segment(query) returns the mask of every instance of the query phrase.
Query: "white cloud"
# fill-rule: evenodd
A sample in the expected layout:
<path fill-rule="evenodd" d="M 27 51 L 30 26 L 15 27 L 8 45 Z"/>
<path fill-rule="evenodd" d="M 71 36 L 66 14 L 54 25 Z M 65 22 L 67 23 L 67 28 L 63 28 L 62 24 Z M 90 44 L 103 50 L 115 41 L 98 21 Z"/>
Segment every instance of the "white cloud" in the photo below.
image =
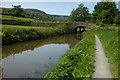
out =
<path fill-rule="evenodd" d="M 1 0 L 3 1 L 0 0 L 2 2 L 98 2 L 102 0 L 3 0 L 5 1 Z M 118 2 L 120 0 L 114 0 L 112 1 Z"/>

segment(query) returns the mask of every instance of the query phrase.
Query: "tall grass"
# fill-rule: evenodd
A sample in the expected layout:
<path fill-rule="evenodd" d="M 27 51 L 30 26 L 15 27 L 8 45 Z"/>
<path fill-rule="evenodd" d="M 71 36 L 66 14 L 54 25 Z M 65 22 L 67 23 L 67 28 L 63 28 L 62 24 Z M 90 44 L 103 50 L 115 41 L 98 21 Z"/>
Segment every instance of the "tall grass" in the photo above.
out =
<path fill-rule="evenodd" d="M 96 34 L 98 35 L 103 45 L 104 49 L 105 52 L 107 57 L 110 64 L 110 68 L 114 78 L 117 78 L 118 76 L 118 44 L 119 46 L 118 39 L 118 30 L 114 30 L 116 31 L 112 30 L 113 31 L 110 30 L 104 31 L 106 30 L 96 30 L 95 33 Z M 114 29 L 116 29 L 115 27 Z"/>
<path fill-rule="evenodd" d="M 59 79 L 64 78 L 91 78 L 92 76 L 93 71 L 94 67 L 93 62 L 94 64 L 94 58 L 93 60 L 94 56 L 95 46 L 95 41 L 93 33 L 91 31 L 87 31 L 89 32 L 84 33 L 84 38 L 71 49 L 65 53 L 66 54 L 62 56 L 55 66 L 56 67 L 54 67 L 43 77 L 46 78 L 61 78 Z"/>
<path fill-rule="evenodd" d="M 3 44 L 7 44 L 11 43 L 24 41 L 34 39 L 40 38 L 39 39 L 41 38 L 50 37 L 54 36 L 59 35 L 70 33 L 74 32 L 73 31 L 72 27 L 70 27 L 63 25 L 56 26 L 44 27 L 40 27 L 26 26 L 9 25 L 2 25 L 2 29 L 3 27 L 2 32 L 3 33 L 0 33 L 2 36 L 2 38 Z"/>

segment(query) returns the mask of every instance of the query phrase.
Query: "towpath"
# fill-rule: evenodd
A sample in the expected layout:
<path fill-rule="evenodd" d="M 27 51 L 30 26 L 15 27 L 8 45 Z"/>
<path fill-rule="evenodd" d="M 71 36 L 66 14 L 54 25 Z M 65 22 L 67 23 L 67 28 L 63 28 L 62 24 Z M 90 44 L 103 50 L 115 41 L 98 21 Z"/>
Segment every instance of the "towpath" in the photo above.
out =
<path fill-rule="evenodd" d="M 112 78 L 112 74 L 111 74 L 108 61 L 104 53 L 104 50 L 100 41 L 97 35 L 95 35 L 96 43 L 96 52 L 95 61 L 96 59 L 95 66 L 95 71 L 93 75 L 93 78 Z"/>

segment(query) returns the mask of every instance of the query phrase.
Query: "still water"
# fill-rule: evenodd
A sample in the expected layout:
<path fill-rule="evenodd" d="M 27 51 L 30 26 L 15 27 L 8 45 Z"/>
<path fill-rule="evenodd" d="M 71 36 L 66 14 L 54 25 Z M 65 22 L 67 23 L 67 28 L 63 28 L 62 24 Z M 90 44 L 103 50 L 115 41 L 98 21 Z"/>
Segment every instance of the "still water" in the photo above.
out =
<path fill-rule="evenodd" d="M 54 37 L 45 39 L 37 40 L 27 41 L 25 42 L 12 44 L 3 46 L 2 51 L 2 58 L 3 74 L 3 78 L 40 78 L 44 76 L 56 63 L 60 58 L 61 56 L 65 54 L 65 52 L 71 48 L 78 42 L 81 37 L 75 34 L 68 34 L 70 35 L 66 35 Z"/>

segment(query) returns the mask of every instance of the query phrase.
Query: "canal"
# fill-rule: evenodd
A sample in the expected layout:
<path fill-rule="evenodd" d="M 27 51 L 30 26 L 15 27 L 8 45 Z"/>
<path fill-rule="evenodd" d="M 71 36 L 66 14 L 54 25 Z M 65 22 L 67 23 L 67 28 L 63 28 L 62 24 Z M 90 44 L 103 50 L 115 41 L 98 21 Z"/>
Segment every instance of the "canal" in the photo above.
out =
<path fill-rule="evenodd" d="M 56 63 L 60 58 L 60 57 L 66 53 L 66 51 L 73 47 L 82 37 L 81 35 L 73 34 L 70 34 L 66 35 L 60 36 L 49 38 L 29 41 L 18 43 L 8 45 L 4 45 L 2 49 L 2 60 L 3 74 L 3 78 L 40 78 L 44 76 Z"/>

